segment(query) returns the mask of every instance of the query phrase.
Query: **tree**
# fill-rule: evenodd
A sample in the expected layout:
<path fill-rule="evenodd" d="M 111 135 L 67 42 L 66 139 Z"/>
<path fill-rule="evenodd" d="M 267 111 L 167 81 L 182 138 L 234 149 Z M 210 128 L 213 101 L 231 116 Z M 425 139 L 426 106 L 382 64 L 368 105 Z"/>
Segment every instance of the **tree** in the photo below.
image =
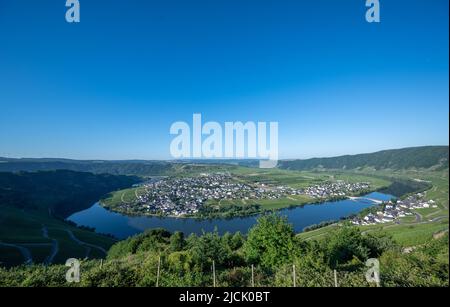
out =
<path fill-rule="evenodd" d="M 180 232 L 178 231 L 171 235 L 170 240 L 170 250 L 174 252 L 183 250 L 183 249 L 185 245 L 184 235 L 183 232 Z"/>
<path fill-rule="evenodd" d="M 351 260 L 355 257 L 362 261 L 368 259 L 370 254 L 370 250 L 365 241 L 361 233 L 357 228 L 353 227 L 344 226 L 333 233 L 327 237 L 324 248 L 326 252 L 330 266 L 334 267 L 335 265 L 344 263 Z"/>
<path fill-rule="evenodd" d="M 230 243 L 230 247 L 232 250 L 236 250 L 242 247 L 245 240 L 243 236 L 240 232 L 236 232 L 231 239 Z"/>
<path fill-rule="evenodd" d="M 247 240 L 244 244 L 243 249 L 247 261 L 260 265 L 267 268 L 272 268 L 292 260 L 295 253 L 294 244 L 294 233 L 292 225 L 288 224 L 287 219 L 274 214 L 270 215 L 266 215 L 259 218 L 256 225 L 250 229 Z"/>
<path fill-rule="evenodd" d="M 229 256 L 229 250 L 226 245 L 222 242 L 221 238 L 216 230 L 212 232 L 205 233 L 197 239 L 191 250 L 194 262 L 202 269 L 204 270 L 209 268 L 213 261 L 215 261 L 216 266 L 221 266 Z"/>

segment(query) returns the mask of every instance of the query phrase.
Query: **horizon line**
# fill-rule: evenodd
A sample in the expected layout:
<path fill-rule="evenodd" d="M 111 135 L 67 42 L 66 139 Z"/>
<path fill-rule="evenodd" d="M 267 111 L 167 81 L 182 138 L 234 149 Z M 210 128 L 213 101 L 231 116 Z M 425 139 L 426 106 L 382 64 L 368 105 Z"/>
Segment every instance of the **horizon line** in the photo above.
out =
<path fill-rule="evenodd" d="M 163 159 L 138 159 L 134 158 L 126 159 L 79 159 L 74 158 L 52 157 L 14 157 L 0 156 L 0 159 L 4 159 L 27 160 L 27 159 L 34 160 L 40 159 L 45 160 L 63 160 L 78 161 L 93 162 L 97 161 L 102 162 L 109 162 L 132 161 L 137 161 L 147 162 L 151 161 L 164 162 L 178 162 L 201 161 L 259 161 L 265 159 L 251 158 L 201 158 Z M 364 152 L 352 154 L 346 154 L 331 156 L 314 156 L 307 158 L 281 158 L 277 161 L 301 160 L 318 159 L 330 158 L 334 158 L 346 156 L 353 156 L 360 155 L 377 153 L 385 151 L 394 150 L 410 149 L 414 148 L 431 147 L 449 147 L 449 143 L 444 145 L 422 145 L 405 147 L 397 148 L 381 149 L 376 151 L 368 152 Z M 5 161 L 0 161 L 1 162 L 7 162 Z"/>

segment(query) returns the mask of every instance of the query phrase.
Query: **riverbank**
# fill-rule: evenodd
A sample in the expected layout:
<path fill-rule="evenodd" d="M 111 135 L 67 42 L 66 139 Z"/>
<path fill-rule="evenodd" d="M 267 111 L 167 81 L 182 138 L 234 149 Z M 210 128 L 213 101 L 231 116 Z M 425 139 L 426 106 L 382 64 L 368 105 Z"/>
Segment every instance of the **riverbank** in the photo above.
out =
<path fill-rule="evenodd" d="M 131 216 L 111 211 L 106 209 L 97 202 L 90 208 L 72 215 L 69 220 L 77 224 L 94 228 L 99 232 L 112 234 L 118 238 L 122 239 L 149 229 L 159 228 L 163 228 L 172 232 L 179 231 L 183 232 L 187 235 L 193 233 L 200 234 L 204 232 L 210 232 L 216 229 L 221 233 L 230 232 L 237 232 L 246 233 L 250 227 L 254 225 L 259 214 L 243 217 L 236 217 L 227 219 L 219 218 L 206 219 L 151 216 Z M 373 202 L 361 200 L 352 200 L 347 199 L 331 202 L 322 202 L 321 205 L 315 204 L 306 204 L 300 206 L 278 210 L 279 214 L 287 217 L 294 226 L 296 232 L 302 232 L 305 227 L 325 221 L 336 220 L 347 217 L 373 205 Z M 389 200 L 392 196 L 376 192 L 367 195 L 368 198 L 383 200 Z"/>
<path fill-rule="evenodd" d="M 132 217 L 144 216 L 165 218 L 190 219 L 208 220 L 209 219 L 227 219 L 239 217 L 245 217 L 274 212 L 286 209 L 290 209 L 307 205 L 319 205 L 328 202 L 333 202 L 350 199 L 353 197 L 357 197 L 379 191 L 376 189 L 357 192 L 348 196 L 325 198 L 319 198 L 315 199 L 304 195 L 293 195 L 278 199 L 238 200 L 231 200 L 209 201 L 195 214 L 174 215 L 161 212 L 153 213 L 155 212 L 141 211 L 137 212 L 133 210 L 124 210 L 117 206 L 109 206 L 104 199 L 99 200 L 99 204 L 106 209 L 121 214 Z"/>

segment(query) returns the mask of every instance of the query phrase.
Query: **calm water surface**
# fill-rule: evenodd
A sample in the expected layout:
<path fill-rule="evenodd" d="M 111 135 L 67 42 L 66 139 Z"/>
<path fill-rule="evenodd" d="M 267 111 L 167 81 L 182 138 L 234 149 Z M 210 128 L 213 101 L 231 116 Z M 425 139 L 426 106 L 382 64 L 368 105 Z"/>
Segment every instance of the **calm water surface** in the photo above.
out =
<path fill-rule="evenodd" d="M 204 231 L 212 231 L 217 227 L 219 233 L 241 231 L 239 232 L 246 233 L 250 227 L 254 225 L 258 216 L 240 217 L 229 219 L 222 219 L 202 220 L 187 218 L 151 217 L 146 216 L 132 217 L 110 211 L 95 203 L 91 208 L 78 212 L 70 216 L 68 219 L 80 225 L 94 227 L 97 232 L 112 234 L 121 239 L 125 238 L 152 228 L 164 228 L 170 231 L 181 231 L 188 235 L 192 233 L 200 234 Z M 296 232 L 301 232 L 304 227 L 325 221 L 336 220 L 357 213 L 366 208 L 374 205 L 374 202 L 364 199 L 356 200 L 344 200 L 332 202 L 326 202 L 320 205 L 314 204 L 288 209 L 277 211 L 282 215 L 287 216 L 289 222 L 293 224 Z M 393 196 L 377 192 L 373 192 L 363 197 L 385 201 L 393 198 Z"/>

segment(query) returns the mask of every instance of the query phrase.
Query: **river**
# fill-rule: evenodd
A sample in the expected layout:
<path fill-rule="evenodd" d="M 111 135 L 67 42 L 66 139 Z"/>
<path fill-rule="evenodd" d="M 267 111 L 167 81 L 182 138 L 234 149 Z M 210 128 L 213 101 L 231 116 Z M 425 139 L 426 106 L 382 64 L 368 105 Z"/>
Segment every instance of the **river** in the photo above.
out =
<path fill-rule="evenodd" d="M 181 231 L 188 235 L 192 233 L 200 234 L 204 231 L 213 231 L 216 227 L 219 233 L 239 231 L 243 233 L 247 233 L 248 229 L 256 223 L 257 215 L 244 217 L 238 217 L 230 219 L 219 219 L 203 220 L 188 218 L 155 217 L 149 216 L 128 216 L 107 210 L 97 203 L 90 208 L 71 215 L 68 219 L 79 225 L 94 227 L 97 232 L 111 234 L 121 239 L 125 238 L 152 228 L 163 228 L 172 232 L 177 231 Z M 305 227 L 325 221 L 336 220 L 359 212 L 362 210 L 375 204 L 374 202 L 364 198 L 368 198 L 385 201 L 392 198 L 394 196 L 377 192 L 373 192 L 356 200 L 344 200 L 329 202 L 325 202 L 321 204 L 310 204 L 298 207 L 276 211 L 280 214 L 287 217 L 289 222 L 292 223 L 296 232 L 301 232 Z"/>

